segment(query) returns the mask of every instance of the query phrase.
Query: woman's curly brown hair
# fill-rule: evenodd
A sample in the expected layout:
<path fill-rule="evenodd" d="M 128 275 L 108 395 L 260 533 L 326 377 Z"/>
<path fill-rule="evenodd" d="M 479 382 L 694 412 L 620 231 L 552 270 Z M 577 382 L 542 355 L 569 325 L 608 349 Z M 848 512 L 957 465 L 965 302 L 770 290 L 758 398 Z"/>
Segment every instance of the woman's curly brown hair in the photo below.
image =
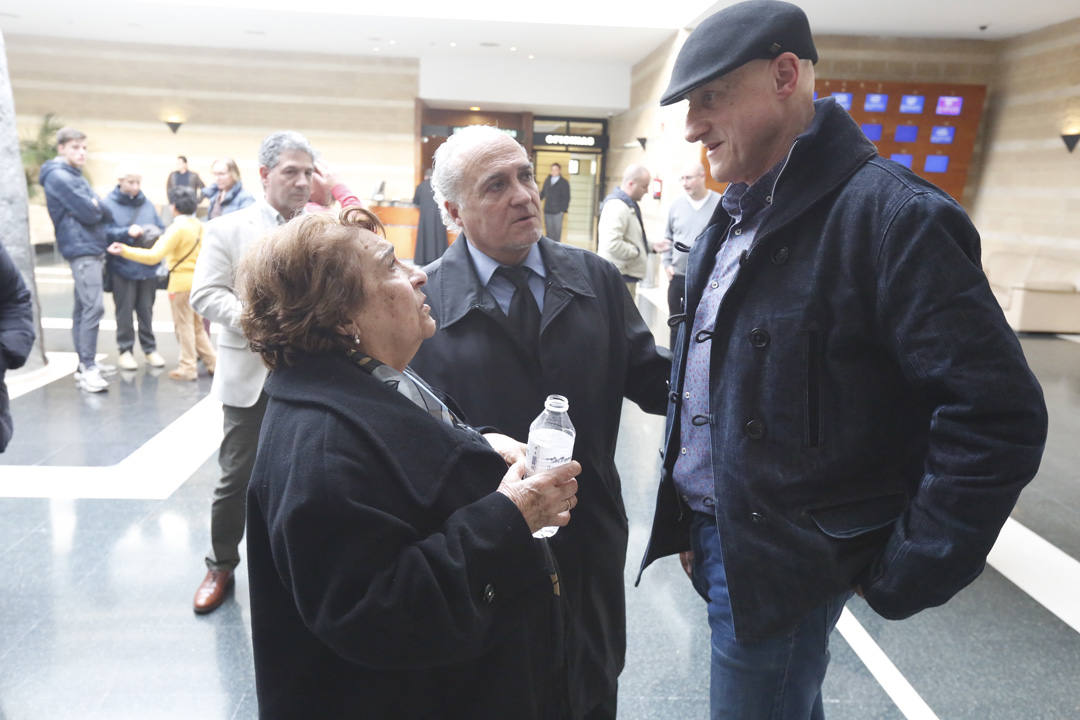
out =
<path fill-rule="evenodd" d="M 255 244 L 246 252 L 237 275 L 239 294 L 244 307 L 240 323 L 252 349 L 260 354 L 269 368 L 293 364 L 299 355 L 344 350 L 354 345 L 353 335 L 348 330 L 364 303 L 359 232 L 365 230 L 385 235 L 381 221 L 367 209 L 347 206 L 337 217 L 330 213 L 304 214 L 278 228 L 263 241 Z"/>

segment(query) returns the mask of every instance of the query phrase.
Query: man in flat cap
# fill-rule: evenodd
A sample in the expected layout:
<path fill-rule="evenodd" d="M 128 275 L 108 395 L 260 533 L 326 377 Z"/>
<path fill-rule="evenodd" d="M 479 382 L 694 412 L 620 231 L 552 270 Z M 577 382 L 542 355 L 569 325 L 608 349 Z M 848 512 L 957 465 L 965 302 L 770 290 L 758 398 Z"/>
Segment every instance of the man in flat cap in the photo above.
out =
<path fill-rule="evenodd" d="M 660 556 L 677 553 L 707 605 L 712 639 L 711 705 L 713 718 L 823 718 L 821 688 L 828 659 L 826 640 L 851 593 L 860 593 L 877 613 L 897 619 L 943 603 L 977 576 L 1022 487 L 1036 474 L 1048 423 L 1042 393 L 980 269 L 978 234 L 961 207 L 935 186 L 879 155 L 847 113 L 830 98 L 813 102 L 815 49 L 806 16 L 798 7 L 774 0 L 754 0 L 726 8 L 703 22 L 685 41 L 661 104 L 688 99 L 685 138 L 704 145 L 713 178 L 732 183 L 688 259 L 685 314 L 675 345 L 661 484 L 651 539 L 641 569 Z"/>

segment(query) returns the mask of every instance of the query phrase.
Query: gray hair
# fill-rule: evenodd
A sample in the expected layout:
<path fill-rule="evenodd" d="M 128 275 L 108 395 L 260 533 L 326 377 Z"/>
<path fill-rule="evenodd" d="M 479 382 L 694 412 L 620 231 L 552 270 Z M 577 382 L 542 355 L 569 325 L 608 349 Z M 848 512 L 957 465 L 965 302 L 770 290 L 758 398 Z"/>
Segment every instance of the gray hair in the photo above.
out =
<path fill-rule="evenodd" d="M 477 148 L 490 146 L 506 139 L 514 140 L 510 136 L 497 128 L 487 125 L 473 125 L 458 130 L 439 147 L 434 153 L 431 183 L 435 201 L 440 210 L 444 225 L 450 229 L 459 229 L 459 223 L 453 219 L 445 206 L 445 202 L 451 202 L 461 207 L 465 166 Z"/>
<path fill-rule="evenodd" d="M 314 162 L 316 158 L 316 153 L 306 138 L 298 132 L 285 130 L 273 133 L 267 136 L 261 143 L 258 154 L 258 165 L 272 170 L 279 162 L 281 153 L 287 151 L 300 151 L 309 155 Z"/>

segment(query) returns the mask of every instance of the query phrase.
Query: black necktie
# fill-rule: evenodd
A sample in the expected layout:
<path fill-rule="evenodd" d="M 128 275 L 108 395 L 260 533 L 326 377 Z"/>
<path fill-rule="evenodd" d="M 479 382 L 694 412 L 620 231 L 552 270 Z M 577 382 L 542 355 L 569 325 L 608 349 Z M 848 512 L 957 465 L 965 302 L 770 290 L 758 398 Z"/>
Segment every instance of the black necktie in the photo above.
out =
<path fill-rule="evenodd" d="M 509 306 L 508 317 L 512 328 L 529 352 L 535 356 L 537 353 L 540 323 L 540 311 L 528 283 L 530 270 L 523 266 L 499 266 L 495 272 L 510 281 L 516 287 Z"/>

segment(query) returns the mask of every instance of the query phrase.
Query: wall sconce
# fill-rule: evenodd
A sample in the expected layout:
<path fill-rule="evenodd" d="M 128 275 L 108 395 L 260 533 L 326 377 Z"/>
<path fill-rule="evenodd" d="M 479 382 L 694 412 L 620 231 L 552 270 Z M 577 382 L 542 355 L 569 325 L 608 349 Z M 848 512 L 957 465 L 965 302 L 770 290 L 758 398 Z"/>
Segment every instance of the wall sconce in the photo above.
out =
<path fill-rule="evenodd" d="M 1072 152 L 1080 140 L 1080 133 L 1073 133 L 1069 134 L 1062 134 L 1061 137 L 1070 154 Z"/>
<path fill-rule="evenodd" d="M 175 135 L 183 124 L 183 119 L 173 116 L 164 121 L 174 135 Z"/>

